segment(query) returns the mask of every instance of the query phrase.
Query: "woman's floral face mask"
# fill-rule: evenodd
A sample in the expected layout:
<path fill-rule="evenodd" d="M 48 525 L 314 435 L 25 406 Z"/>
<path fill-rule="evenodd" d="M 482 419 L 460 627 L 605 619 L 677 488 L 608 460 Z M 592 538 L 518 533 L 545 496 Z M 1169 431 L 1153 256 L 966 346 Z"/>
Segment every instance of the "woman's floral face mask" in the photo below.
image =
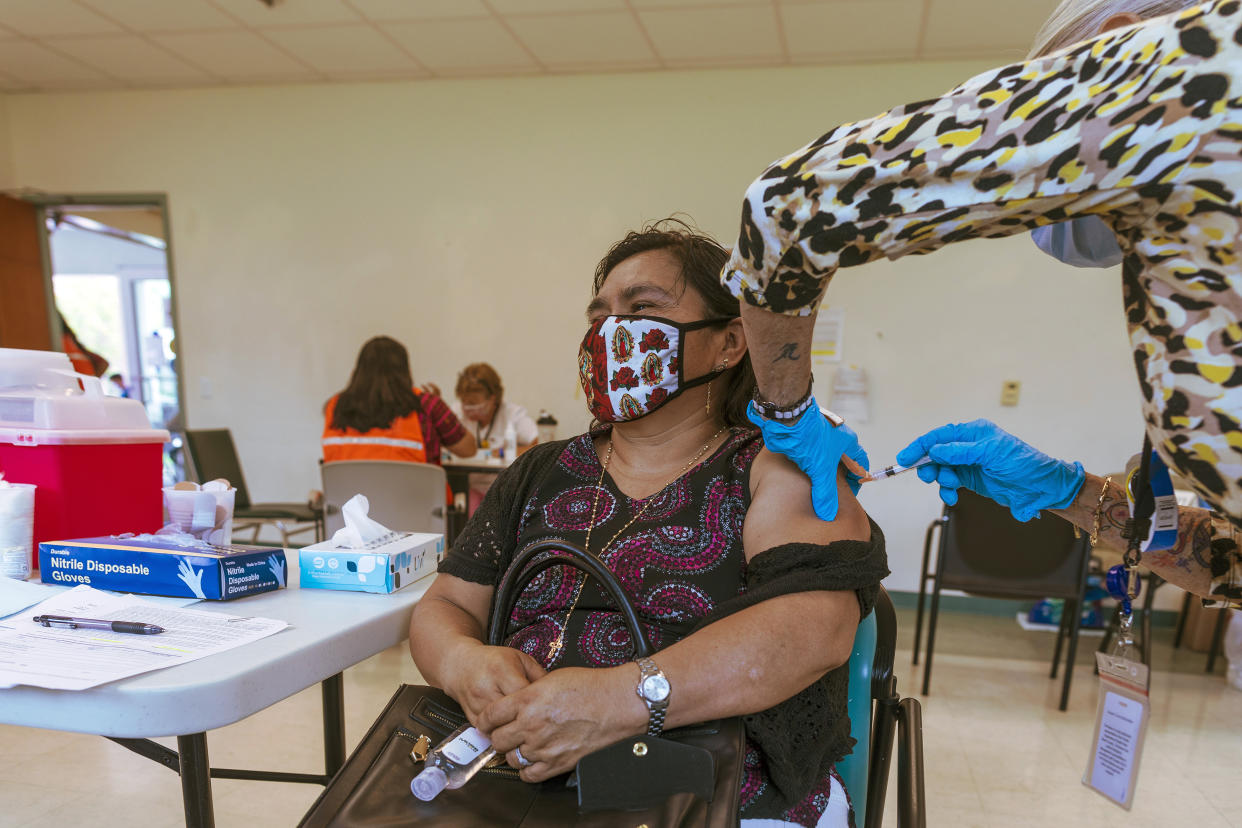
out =
<path fill-rule="evenodd" d="M 591 412 L 599 422 L 621 422 L 635 420 L 650 413 L 669 400 L 686 390 L 709 381 L 722 372 L 717 370 L 687 381 L 682 376 L 685 334 L 692 330 L 721 325 L 731 320 L 727 316 L 687 323 L 682 323 L 658 317 L 626 315 L 604 317 L 591 324 L 580 346 L 579 361 L 580 380 Z"/>

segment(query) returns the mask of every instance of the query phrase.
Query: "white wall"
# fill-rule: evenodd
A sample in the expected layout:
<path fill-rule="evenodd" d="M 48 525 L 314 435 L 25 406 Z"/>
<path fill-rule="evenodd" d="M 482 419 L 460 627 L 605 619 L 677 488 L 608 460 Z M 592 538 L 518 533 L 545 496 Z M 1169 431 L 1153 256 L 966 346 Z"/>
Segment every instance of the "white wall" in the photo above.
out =
<path fill-rule="evenodd" d="M 607 245 L 641 222 L 683 210 L 727 243 L 733 243 L 742 191 L 766 163 L 844 120 L 865 117 L 890 105 L 931 96 L 985 67 L 978 64 L 919 64 L 409 83 L 9 96 L 16 183 L 59 192 L 168 192 L 190 425 L 231 427 L 235 433 L 253 494 L 259 499 L 295 499 L 315 485 L 321 402 L 344 383 L 360 343 L 375 333 L 394 334 L 411 348 L 416 379 L 451 388 L 457 369 L 476 359 L 494 363 L 517 402 L 555 412 L 565 435 L 580 430 L 588 419 L 576 387 L 575 359 L 591 272 Z M 1141 446 L 1138 394 L 1124 334 L 1118 273 L 1064 269 L 1021 238 L 959 245 L 936 255 L 844 271 L 831 288 L 830 300 L 846 308 L 845 359 L 869 370 L 873 421 L 858 428 L 876 464 L 885 464 L 915 434 L 949 420 L 990 416 L 1052 453 L 1110 472 Z M 933 490 L 909 476 L 869 487 L 863 501 L 888 533 L 893 589 L 915 588 L 924 527 L 940 510 Z M 1019 407 L 999 408 L 1000 385 L 1007 378 L 1023 382 Z"/>

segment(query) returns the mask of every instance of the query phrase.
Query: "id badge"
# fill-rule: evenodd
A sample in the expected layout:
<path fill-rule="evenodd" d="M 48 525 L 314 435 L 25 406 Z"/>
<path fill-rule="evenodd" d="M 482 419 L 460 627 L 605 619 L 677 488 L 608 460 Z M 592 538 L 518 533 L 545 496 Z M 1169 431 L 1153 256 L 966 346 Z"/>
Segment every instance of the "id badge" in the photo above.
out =
<path fill-rule="evenodd" d="M 1116 656 L 1096 653 L 1100 682 L 1092 748 L 1082 783 L 1129 811 L 1132 805 L 1150 711 L 1148 695 L 1148 666 Z"/>

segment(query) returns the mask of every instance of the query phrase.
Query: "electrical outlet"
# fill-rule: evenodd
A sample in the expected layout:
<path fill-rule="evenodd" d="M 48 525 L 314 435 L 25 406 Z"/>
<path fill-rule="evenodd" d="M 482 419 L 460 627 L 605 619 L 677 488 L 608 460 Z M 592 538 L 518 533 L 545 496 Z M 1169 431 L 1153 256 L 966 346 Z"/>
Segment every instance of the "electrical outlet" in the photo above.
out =
<path fill-rule="evenodd" d="M 199 393 L 200 398 L 204 400 L 211 399 L 213 394 L 211 379 L 205 376 L 201 376 L 199 384 L 200 388 Z"/>
<path fill-rule="evenodd" d="M 1020 381 L 1004 381 L 1002 385 L 1001 402 L 1001 406 L 1017 406 L 1019 401 L 1020 387 Z"/>

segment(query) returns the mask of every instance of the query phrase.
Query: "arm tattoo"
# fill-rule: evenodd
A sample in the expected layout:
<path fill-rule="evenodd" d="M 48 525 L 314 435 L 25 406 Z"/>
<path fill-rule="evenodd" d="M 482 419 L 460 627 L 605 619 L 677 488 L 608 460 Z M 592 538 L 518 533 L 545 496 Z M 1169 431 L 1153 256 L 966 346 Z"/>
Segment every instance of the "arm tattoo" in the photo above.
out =
<path fill-rule="evenodd" d="M 792 342 L 784 344 L 777 355 L 772 361 L 774 363 L 786 359 L 793 361 L 800 359 L 800 355 L 797 352 L 797 344 Z"/>

